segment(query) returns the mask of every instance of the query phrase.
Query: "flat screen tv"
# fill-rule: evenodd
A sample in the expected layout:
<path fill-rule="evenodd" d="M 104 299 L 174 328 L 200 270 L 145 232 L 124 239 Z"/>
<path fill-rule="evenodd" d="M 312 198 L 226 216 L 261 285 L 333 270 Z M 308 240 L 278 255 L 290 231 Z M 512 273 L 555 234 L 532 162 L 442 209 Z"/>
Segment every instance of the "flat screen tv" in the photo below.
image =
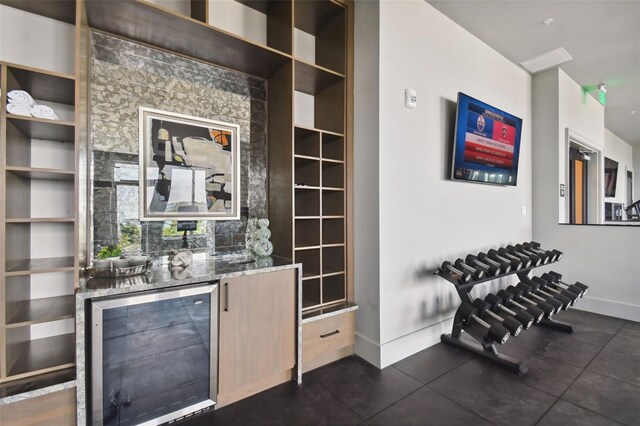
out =
<path fill-rule="evenodd" d="M 457 111 L 452 162 L 452 179 L 456 180 L 508 186 L 516 186 L 522 125 L 522 119 L 462 93 L 458 93 Z"/>
<path fill-rule="evenodd" d="M 604 165 L 605 173 L 605 197 L 616 197 L 616 189 L 618 170 L 618 162 L 605 157 Z"/>

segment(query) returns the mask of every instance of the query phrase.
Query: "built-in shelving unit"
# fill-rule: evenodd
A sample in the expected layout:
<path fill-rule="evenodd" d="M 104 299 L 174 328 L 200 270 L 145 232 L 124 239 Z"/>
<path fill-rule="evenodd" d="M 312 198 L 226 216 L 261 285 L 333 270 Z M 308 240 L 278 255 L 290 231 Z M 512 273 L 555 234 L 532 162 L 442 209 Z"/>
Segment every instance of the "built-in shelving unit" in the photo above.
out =
<path fill-rule="evenodd" d="M 0 80 L 3 91 L 0 100 L 0 150 L 4 160 L 0 166 L 3 182 L 0 188 L 0 219 L 2 227 L 0 246 L 2 260 L 0 272 L 0 384 L 72 368 L 75 362 L 75 334 L 72 329 L 75 312 L 74 288 L 77 284 L 78 270 L 77 209 L 76 124 L 75 117 L 76 95 L 76 76 L 7 63 L 0 63 Z M 59 121 L 6 113 L 7 93 L 12 90 L 25 90 L 38 102 L 46 103 L 62 116 Z M 66 7 L 73 3 L 73 14 L 75 22 L 75 2 L 6 2 L 6 6 L 27 5 L 22 9 L 51 17 L 61 13 L 59 19 L 68 20 Z M 63 9 L 49 8 L 54 3 Z"/>

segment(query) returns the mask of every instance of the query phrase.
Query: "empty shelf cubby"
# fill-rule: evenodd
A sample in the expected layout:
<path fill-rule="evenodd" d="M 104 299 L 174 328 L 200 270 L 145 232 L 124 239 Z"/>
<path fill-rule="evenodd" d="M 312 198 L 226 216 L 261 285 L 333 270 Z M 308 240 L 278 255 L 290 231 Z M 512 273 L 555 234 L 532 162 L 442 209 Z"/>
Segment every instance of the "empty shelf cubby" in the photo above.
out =
<path fill-rule="evenodd" d="M 344 219 L 340 218 L 333 219 L 323 219 L 322 224 L 322 245 L 340 244 L 344 244 L 345 240 L 345 232 Z"/>
<path fill-rule="evenodd" d="M 298 127 L 295 127 L 295 155 L 307 156 L 316 158 L 320 158 L 320 133 L 316 131 Z"/>
<path fill-rule="evenodd" d="M 323 216 L 344 216 L 344 191 L 326 190 L 322 190 L 322 212 Z"/>
<path fill-rule="evenodd" d="M 321 268 L 320 259 L 321 254 L 320 249 L 313 249 L 309 250 L 296 250 L 295 255 L 295 263 L 302 263 L 303 267 L 303 279 L 310 277 L 316 277 L 321 275 L 320 266 Z"/>
<path fill-rule="evenodd" d="M 344 161 L 344 137 L 327 133 L 322 133 L 322 158 L 331 160 Z"/>
<path fill-rule="evenodd" d="M 296 248 L 301 248 L 319 246 L 320 244 L 320 219 L 295 219 L 295 244 Z"/>
<path fill-rule="evenodd" d="M 323 161 L 322 164 L 322 186 L 329 188 L 337 188 L 344 189 L 344 164 L 342 163 L 329 162 Z"/>
<path fill-rule="evenodd" d="M 311 159 L 301 158 L 295 158 L 295 186 L 303 186 L 320 187 L 320 161 Z"/>
<path fill-rule="evenodd" d="M 295 216 L 300 217 L 311 216 L 316 217 L 320 216 L 320 191 L 317 189 L 295 189 Z"/>
<path fill-rule="evenodd" d="M 313 278 L 315 279 L 304 280 L 302 286 L 302 299 L 303 309 L 318 305 L 322 303 L 321 294 L 321 282 L 320 278 Z"/>
<path fill-rule="evenodd" d="M 324 304 L 334 302 L 345 299 L 346 296 L 345 291 L 345 274 L 339 274 L 322 278 L 322 303 Z"/>
<path fill-rule="evenodd" d="M 337 247 L 324 247 L 322 253 L 322 274 L 332 274 L 344 272 L 345 268 L 344 247 L 341 246 Z"/>

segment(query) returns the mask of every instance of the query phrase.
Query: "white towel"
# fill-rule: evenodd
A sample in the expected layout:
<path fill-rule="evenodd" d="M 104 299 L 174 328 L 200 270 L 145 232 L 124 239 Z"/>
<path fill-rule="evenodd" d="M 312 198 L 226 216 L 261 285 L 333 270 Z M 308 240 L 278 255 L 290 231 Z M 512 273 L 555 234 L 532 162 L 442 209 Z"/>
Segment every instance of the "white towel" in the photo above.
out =
<path fill-rule="evenodd" d="M 59 120 L 59 119 L 55 112 L 49 106 L 43 105 L 37 105 L 33 106 L 32 111 L 33 116 L 40 118 L 55 120 Z"/>
<path fill-rule="evenodd" d="M 10 103 L 20 105 L 25 105 L 31 107 L 35 105 L 35 101 L 28 92 L 21 90 L 13 90 L 6 93 Z"/>
<path fill-rule="evenodd" d="M 8 103 L 7 106 L 7 112 L 11 114 L 25 116 L 32 116 L 32 110 L 31 106 L 18 104 Z"/>

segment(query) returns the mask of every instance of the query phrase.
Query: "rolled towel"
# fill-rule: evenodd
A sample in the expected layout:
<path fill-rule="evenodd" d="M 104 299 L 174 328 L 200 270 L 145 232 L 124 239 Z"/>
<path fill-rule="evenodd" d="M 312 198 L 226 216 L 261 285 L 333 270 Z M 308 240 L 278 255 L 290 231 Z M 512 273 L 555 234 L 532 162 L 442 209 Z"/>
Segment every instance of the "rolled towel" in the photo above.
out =
<path fill-rule="evenodd" d="M 7 105 L 7 112 L 11 114 L 25 116 L 32 116 L 32 107 L 25 105 L 9 103 Z"/>
<path fill-rule="evenodd" d="M 25 105 L 31 107 L 35 105 L 35 101 L 28 92 L 21 90 L 12 90 L 7 93 L 7 96 L 10 104 Z"/>
<path fill-rule="evenodd" d="M 35 105 L 32 109 L 32 113 L 34 117 L 42 118 L 44 119 L 59 120 L 59 119 L 55 112 L 49 106 L 43 105 Z"/>

